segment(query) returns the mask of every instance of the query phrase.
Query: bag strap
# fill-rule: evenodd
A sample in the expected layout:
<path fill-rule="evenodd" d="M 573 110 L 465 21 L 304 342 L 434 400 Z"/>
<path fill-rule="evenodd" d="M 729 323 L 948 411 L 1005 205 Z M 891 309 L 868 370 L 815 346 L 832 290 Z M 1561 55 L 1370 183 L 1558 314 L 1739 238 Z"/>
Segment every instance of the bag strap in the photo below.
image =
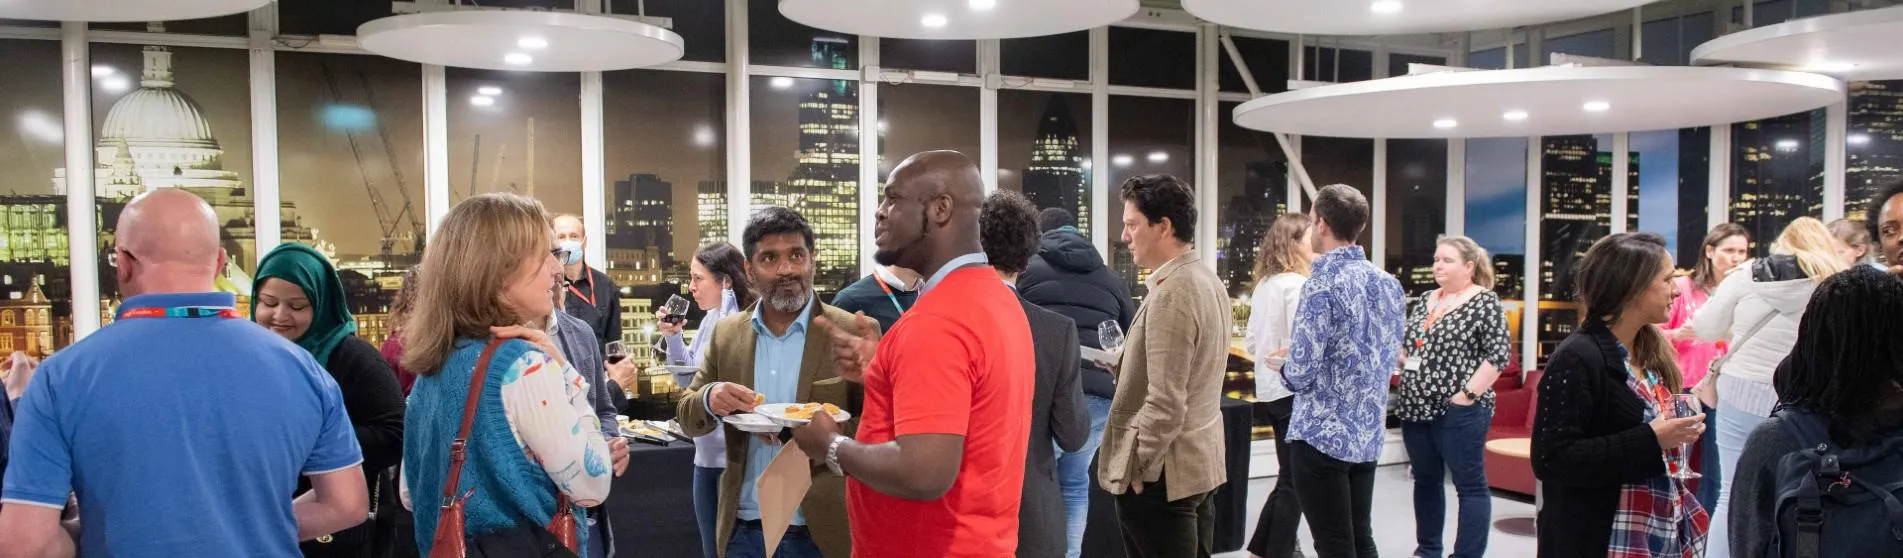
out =
<path fill-rule="evenodd" d="M 494 354 L 503 342 L 499 337 L 490 340 L 478 359 L 470 380 L 465 406 L 457 436 L 451 445 L 448 476 L 443 488 L 443 505 L 446 509 L 458 498 L 456 492 L 460 485 L 460 477 L 466 458 L 467 441 L 471 431 L 475 414 L 479 406 L 487 371 Z"/>
<path fill-rule="evenodd" d="M 1745 331 L 1742 336 L 1736 337 L 1736 341 L 1732 343 L 1727 351 L 1712 362 L 1708 367 L 1708 372 L 1715 375 L 1733 356 L 1737 354 L 1744 343 L 1752 338 L 1773 319 L 1783 314 L 1781 310 L 1775 308 Z"/>

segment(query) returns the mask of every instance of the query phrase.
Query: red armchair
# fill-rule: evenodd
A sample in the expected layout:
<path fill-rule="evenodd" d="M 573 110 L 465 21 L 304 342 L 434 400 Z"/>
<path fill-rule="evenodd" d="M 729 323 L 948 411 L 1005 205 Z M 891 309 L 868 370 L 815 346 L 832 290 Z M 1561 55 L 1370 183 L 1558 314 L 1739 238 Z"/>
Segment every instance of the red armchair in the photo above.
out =
<path fill-rule="evenodd" d="M 1537 385 L 1542 375 L 1538 369 L 1523 375 L 1517 363 L 1509 366 L 1495 383 L 1495 408 L 1487 440 L 1506 438 L 1530 438 L 1537 409 Z M 1490 487 L 1533 496 L 1536 483 L 1529 460 L 1484 452 L 1484 467 Z"/>

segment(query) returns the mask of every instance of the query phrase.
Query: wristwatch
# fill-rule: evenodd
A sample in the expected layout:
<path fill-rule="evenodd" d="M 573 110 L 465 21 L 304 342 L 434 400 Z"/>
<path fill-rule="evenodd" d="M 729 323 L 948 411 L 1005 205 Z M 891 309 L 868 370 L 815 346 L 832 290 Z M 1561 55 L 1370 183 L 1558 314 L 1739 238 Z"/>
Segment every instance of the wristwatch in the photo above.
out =
<path fill-rule="evenodd" d="M 851 439 L 841 434 L 834 434 L 828 446 L 825 459 L 827 467 L 836 475 L 845 476 L 838 460 L 838 453 L 842 442 Z"/>
<path fill-rule="evenodd" d="M 1465 394 L 1471 401 L 1476 403 L 1480 400 L 1481 396 L 1463 387 L 1461 393 Z"/>

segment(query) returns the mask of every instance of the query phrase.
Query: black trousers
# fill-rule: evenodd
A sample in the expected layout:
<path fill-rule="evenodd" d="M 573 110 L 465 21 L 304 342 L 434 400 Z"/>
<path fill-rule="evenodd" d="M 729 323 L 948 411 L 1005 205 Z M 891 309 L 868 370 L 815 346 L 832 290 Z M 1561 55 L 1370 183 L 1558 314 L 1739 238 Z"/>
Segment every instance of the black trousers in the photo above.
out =
<path fill-rule="evenodd" d="M 1370 513 L 1376 463 L 1350 463 L 1338 460 L 1301 441 L 1288 443 L 1296 491 L 1302 504 L 1302 513 L 1306 516 L 1319 558 L 1376 558 L 1378 554 L 1372 533 Z"/>
<path fill-rule="evenodd" d="M 1294 475 L 1291 467 L 1289 446 L 1286 436 L 1291 418 L 1294 397 L 1290 396 L 1267 403 L 1257 403 L 1266 407 L 1274 433 L 1274 442 L 1279 471 L 1273 488 L 1263 506 L 1258 523 L 1248 545 L 1248 550 L 1252 555 L 1264 558 L 1291 558 L 1299 555 L 1297 536 L 1303 508 L 1294 486 Z"/>
<path fill-rule="evenodd" d="M 1117 513 L 1122 526 L 1126 552 L 1128 558 L 1209 558 L 1214 548 L 1215 515 L 1213 490 L 1173 501 L 1167 500 L 1166 478 L 1155 483 L 1146 483 L 1141 494 L 1128 491 L 1115 497 Z"/>

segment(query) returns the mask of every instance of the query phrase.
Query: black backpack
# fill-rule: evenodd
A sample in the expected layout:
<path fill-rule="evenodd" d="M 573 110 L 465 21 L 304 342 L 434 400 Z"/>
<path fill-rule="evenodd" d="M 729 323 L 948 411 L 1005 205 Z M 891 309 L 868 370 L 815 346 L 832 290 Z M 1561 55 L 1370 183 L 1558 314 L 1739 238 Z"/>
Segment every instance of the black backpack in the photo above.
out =
<path fill-rule="evenodd" d="M 1889 436 L 1880 446 L 1852 449 L 1841 448 L 1829 439 L 1826 419 L 1816 414 L 1786 407 L 1774 415 L 1802 449 L 1785 454 L 1776 463 L 1775 531 L 1768 556 L 1804 558 L 1846 557 L 1867 558 L 1903 556 L 1903 474 L 1903 435 Z M 1733 529 L 1750 529 L 1759 527 L 1739 525 Z"/>

